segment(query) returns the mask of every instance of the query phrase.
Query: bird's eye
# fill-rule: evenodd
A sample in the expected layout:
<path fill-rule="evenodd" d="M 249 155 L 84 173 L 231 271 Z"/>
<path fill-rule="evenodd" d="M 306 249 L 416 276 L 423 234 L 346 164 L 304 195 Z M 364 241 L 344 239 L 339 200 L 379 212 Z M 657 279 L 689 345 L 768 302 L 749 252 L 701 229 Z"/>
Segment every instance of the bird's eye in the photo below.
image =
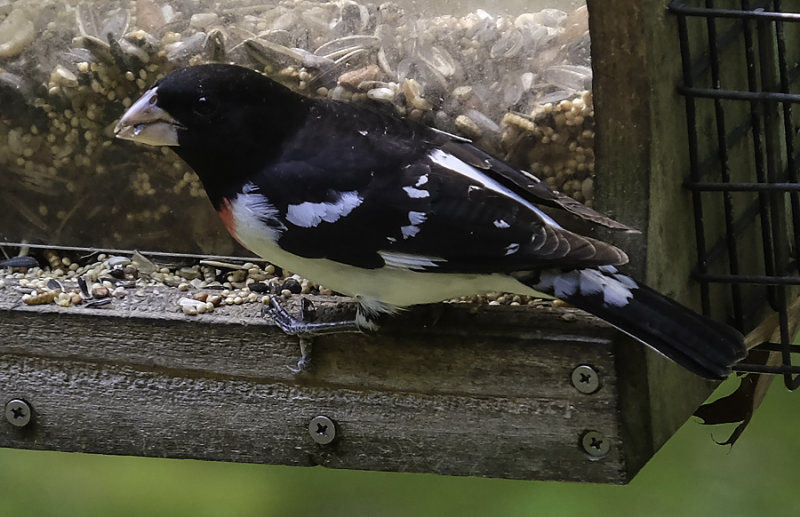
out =
<path fill-rule="evenodd" d="M 217 107 L 217 103 L 211 99 L 205 96 L 201 96 L 194 101 L 192 108 L 195 113 L 202 116 L 207 116 L 212 114 L 216 111 Z"/>

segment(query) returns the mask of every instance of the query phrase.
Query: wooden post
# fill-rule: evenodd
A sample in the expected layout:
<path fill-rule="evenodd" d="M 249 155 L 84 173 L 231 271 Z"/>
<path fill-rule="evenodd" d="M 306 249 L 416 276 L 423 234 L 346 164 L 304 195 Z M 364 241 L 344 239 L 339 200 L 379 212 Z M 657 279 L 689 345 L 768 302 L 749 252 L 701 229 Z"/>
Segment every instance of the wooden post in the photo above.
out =
<path fill-rule="evenodd" d="M 697 257 L 691 195 L 682 185 L 689 174 L 688 142 L 684 99 L 676 92 L 681 76 L 681 60 L 676 19 L 666 11 L 666 0 L 588 0 L 592 41 L 593 90 L 596 126 L 595 148 L 596 158 L 595 207 L 640 230 L 642 234 L 624 235 L 606 233 L 600 236 L 617 243 L 629 254 L 631 263 L 626 270 L 656 289 L 699 311 L 699 285 L 690 278 Z M 675 366 L 655 359 L 647 361 L 645 384 L 650 391 L 652 426 L 658 449 L 710 394 L 707 383 Z"/>

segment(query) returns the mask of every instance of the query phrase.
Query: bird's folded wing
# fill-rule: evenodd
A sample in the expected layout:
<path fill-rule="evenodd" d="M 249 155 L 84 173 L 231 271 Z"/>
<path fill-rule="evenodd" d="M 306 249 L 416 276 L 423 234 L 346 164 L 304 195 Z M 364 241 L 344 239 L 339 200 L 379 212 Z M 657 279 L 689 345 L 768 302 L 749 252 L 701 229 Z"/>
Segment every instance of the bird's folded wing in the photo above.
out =
<path fill-rule="evenodd" d="M 460 139 L 451 138 L 441 143 L 441 148 L 514 190 L 527 199 L 535 203 L 563 210 L 585 221 L 615 230 L 635 233 L 639 231 L 602 214 L 566 195 L 552 189 L 548 185 L 532 174 L 515 168 L 479 149 L 473 145 Z"/>

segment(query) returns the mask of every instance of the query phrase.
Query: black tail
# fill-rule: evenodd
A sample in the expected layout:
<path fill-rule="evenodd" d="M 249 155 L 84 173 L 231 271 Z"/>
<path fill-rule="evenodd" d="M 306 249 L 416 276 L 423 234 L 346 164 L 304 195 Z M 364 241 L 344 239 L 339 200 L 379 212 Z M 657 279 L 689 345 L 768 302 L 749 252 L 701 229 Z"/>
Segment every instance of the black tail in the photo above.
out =
<path fill-rule="evenodd" d="M 731 366 L 745 357 L 746 351 L 742 335 L 733 328 L 709 319 L 620 273 L 613 268 L 606 267 L 567 271 L 549 270 L 541 272 L 537 278 L 519 279 L 535 289 L 554 296 L 599 317 L 698 375 L 708 378 L 719 379 L 725 378 L 731 371 Z"/>

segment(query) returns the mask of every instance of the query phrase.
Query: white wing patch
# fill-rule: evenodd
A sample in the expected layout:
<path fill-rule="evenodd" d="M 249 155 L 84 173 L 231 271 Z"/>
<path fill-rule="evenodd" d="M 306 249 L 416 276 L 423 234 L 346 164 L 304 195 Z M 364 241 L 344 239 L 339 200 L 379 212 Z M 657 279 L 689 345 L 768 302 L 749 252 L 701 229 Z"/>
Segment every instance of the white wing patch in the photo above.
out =
<path fill-rule="evenodd" d="M 408 225 L 400 227 L 403 239 L 407 239 L 415 236 L 420 230 L 419 226 L 413 225 Z"/>
<path fill-rule="evenodd" d="M 494 226 L 499 229 L 505 229 L 510 228 L 510 224 L 504 220 L 503 219 L 499 219 L 493 221 Z"/>
<path fill-rule="evenodd" d="M 315 227 L 322 222 L 332 223 L 349 214 L 363 202 L 363 198 L 355 191 L 340 193 L 339 198 L 334 202 L 305 202 L 293 205 L 288 205 L 286 219 L 297 226 L 308 228 Z"/>
<path fill-rule="evenodd" d="M 402 188 L 407 194 L 411 198 L 425 198 L 430 196 L 430 194 L 427 190 L 419 189 L 411 186 L 407 186 Z"/>
<path fill-rule="evenodd" d="M 400 228 L 403 239 L 407 239 L 413 237 L 419 233 L 421 229 L 418 225 L 420 225 L 426 221 L 428 216 L 425 212 L 415 211 L 408 211 L 408 218 L 410 225 L 403 226 Z"/>
<path fill-rule="evenodd" d="M 428 174 L 422 174 L 418 179 L 418 180 L 414 186 L 416 187 L 420 187 L 424 185 L 428 182 Z"/>
<path fill-rule="evenodd" d="M 415 211 L 409 211 L 408 216 L 409 222 L 413 225 L 419 225 L 427 220 L 427 214 L 423 212 Z"/>
<path fill-rule="evenodd" d="M 453 155 L 439 149 L 435 149 L 428 154 L 431 161 L 440 166 L 462 175 L 490 190 L 494 191 L 503 195 L 516 201 L 537 214 L 545 223 L 553 227 L 560 228 L 562 227 L 541 210 L 531 203 L 479 170 Z"/>
<path fill-rule="evenodd" d="M 438 267 L 438 263 L 446 262 L 445 259 L 437 257 L 429 257 L 403 253 L 399 253 L 384 251 L 378 251 L 379 255 L 384 259 L 386 266 L 414 270 L 421 270 L 421 269 Z"/>

